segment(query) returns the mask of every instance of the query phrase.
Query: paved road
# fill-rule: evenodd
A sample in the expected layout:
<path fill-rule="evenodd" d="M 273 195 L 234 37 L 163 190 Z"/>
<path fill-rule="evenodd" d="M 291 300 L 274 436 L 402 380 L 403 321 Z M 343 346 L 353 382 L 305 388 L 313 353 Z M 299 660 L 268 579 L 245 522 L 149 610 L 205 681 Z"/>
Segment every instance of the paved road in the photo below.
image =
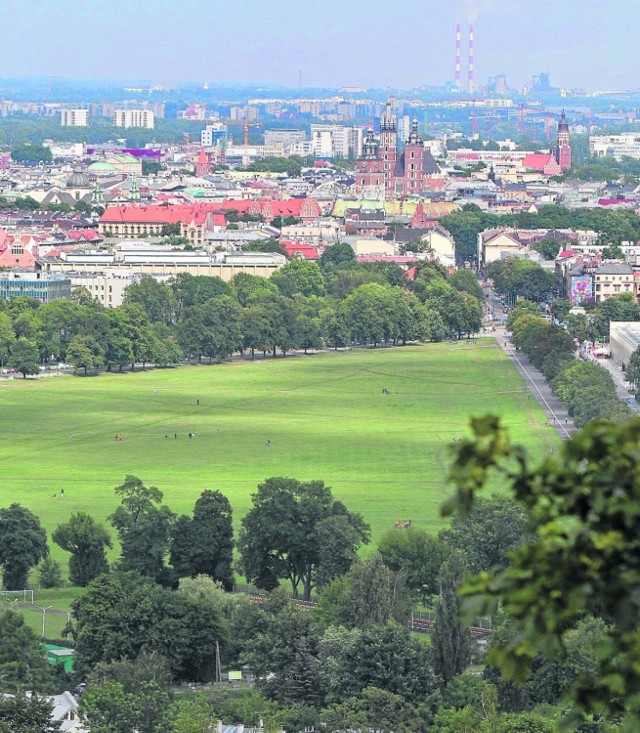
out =
<path fill-rule="evenodd" d="M 568 439 L 577 429 L 564 404 L 554 395 L 541 372 L 534 366 L 522 352 L 517 352 L 510 339 L 509 335 L 504 326 L 496 326 L 495 331 L 496 340 L 520 374 L 529 390 L 544 412 L 549 423 L 562 439 Z M 507 315 L 502 305 L 493 293 L 488 293 L 489 308 L 496 320 L 503 321 Z"/>

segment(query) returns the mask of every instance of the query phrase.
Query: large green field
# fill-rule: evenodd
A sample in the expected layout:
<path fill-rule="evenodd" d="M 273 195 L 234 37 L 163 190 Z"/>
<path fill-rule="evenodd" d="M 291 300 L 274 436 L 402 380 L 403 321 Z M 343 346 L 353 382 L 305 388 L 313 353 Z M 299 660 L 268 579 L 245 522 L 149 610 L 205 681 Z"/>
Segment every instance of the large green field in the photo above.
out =
<path fill-rule="evenodd" d="M 448 491 L 445 479 L 450 458 L 448 450 L 455 438 L 468 432 L 469 417 L 491 411 L 501 416 L 514 438 L 539 456 L 559 441 L 508 360 L 489 338 L 474 345 L 465 343 L 334 353 L 152 371 L 134 374 L 4 381 L 0 385 L 0 507 L 17 501 L 37 512 L 49 532 L 76 511 L 83 510 L 104 521 L 117 504 L 113 489 L 130 473 L 163 490 L 167 504 L 177 512 L 189 512 L 200 492 L 208 488 L 224 491 L 234 505 L 236 525 L 250 506 L 250 495 L 264 478 L 277 475 L 324 480 L 350 509 L 361 512 L 372 527 L 374 539 L 392 526 L 395 519 L 412 519 L 415 526 L 435 530 L 442 525 L 438 509 Z M 125 436 L 122 442 L 114 442 L 116 432 Z M 54 548 L 54 556 L 61 560 L 63 552 Z M 64 488 L 64 498 L 54 498 Z"/>

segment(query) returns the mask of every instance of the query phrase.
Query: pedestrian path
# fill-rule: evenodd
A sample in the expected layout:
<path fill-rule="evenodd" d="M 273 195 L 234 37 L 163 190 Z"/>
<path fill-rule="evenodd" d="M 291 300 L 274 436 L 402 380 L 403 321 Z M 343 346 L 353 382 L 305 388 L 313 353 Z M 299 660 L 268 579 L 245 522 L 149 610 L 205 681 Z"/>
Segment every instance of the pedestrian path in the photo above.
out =
<path fill-rule="evenodd" d="M 563 440 L 567 439 L 578 430 L 574 423 L 565 406 L 553 393 L 542 374 L 528 359 L 524 354 L 516 351 L 504 327 L 497 327 L 496 332 L 496 340 L 520 374 L 531 393 L 543 410 L 549 423 Z"/>

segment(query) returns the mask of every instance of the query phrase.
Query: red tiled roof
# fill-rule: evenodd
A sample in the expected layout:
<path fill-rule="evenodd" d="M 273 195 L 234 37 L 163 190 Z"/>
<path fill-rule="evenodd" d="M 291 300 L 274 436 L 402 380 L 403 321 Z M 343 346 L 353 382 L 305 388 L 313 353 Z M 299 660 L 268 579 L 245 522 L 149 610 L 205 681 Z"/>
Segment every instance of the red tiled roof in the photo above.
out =
<path fill-rule="evenodd" d="M 220 204 L 209 204 L 201 203 L 190 205 L 173 205 L 163 206 L 159 205 L 139 206 L 128 205 L 109 207 L 100 218 L 100 223 L 144 224 L 174 224 L 183 223 L 188 224 L 194 221 L 198 224 L 203 224 L 208 214 L 212 214 L 214 226 L 224 226 L 226 222 L 224 214 L 220 213 Z"/>
<path fill-rule="evenodd" d="M 287 257 L 291 258 L 298 255 L 310 260 L 317 260 L 320 256 L 318 249 L 310 245 L 302 243 L 282 242 L 283 247 L 285 250 Z"/>

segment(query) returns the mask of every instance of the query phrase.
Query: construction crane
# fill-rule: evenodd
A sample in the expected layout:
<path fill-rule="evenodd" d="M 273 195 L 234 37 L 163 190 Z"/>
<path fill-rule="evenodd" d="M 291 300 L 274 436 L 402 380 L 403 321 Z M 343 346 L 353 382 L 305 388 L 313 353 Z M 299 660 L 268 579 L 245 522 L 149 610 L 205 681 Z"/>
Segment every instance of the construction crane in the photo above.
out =
<path fill-rule="evenodd" d="M 244 129 L 244 140 L 243 144 L 245 149 L 249 147 L 249 127 L 263 127 L 263 123 L 259 122 L 252 122 L 248 120 L 242 121 L 235 120 L 229 119 L 223 119 L 218 120 L 228 126 L 242 126 Z"/>

